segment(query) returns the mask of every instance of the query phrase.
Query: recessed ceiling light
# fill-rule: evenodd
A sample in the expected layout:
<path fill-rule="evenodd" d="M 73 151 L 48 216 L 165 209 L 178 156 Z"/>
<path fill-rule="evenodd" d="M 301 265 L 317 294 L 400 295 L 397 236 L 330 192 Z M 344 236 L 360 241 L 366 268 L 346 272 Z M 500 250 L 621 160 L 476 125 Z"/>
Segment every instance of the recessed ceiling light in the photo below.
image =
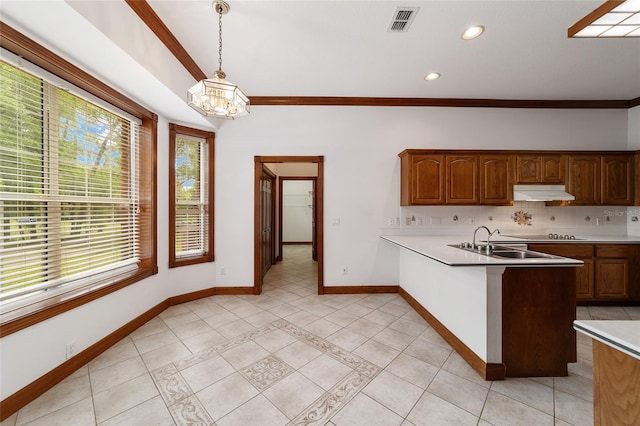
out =
<path fill-rule="evenodd" d="M 483 33 L 485 29 L 484 26 L 480 25 L 474 25 L 476 26 L 472 26 L 467 29 L 462 33 L 461 38 L 465 40 L 470 40 L 478 37 Z"/>
<path fill-rule="evenodd" d="M 432 73 L 427 74 L 424 79 L 427 81 L 432 81 L 436 80 L 440 78 L 440 74 L 436 72 L 432 72 Z"/>

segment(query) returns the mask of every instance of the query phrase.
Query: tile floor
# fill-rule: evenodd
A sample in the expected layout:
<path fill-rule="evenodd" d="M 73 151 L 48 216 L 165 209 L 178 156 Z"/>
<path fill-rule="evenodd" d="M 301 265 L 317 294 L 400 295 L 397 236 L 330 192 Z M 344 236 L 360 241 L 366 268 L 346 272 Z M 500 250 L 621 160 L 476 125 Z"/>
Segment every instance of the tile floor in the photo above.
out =
<path fill-rule="evenodd" d="M 397 294 L 317 296 L 316 265 L 310 258 L 310 246 L 285 246 L 284 262 L 273 266 L 265 278 L 264 293 L 259 296 L 218 296 L 172 306 L 5 421 L 1 425 L 260 425 L 310 424 L 317 425 L 588 425 L 593 424 L 591 354 L 591 340 L 578 334 L 579 362 L 570 365 L 570 376 L 555 378 L 522 378 L 491 382 L 483 381 L 441 337 Z M 579 307 L 578 317 L 584 319 L 640 319 L 640 307 Z"/>

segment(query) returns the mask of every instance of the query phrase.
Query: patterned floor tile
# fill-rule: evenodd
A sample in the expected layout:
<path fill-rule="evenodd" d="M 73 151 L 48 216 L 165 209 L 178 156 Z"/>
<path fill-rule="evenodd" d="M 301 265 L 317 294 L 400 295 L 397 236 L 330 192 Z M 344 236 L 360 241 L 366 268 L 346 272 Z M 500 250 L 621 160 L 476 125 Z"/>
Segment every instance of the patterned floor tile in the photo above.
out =
<path fill-rule="evenodd" d="M 249 366 L 244 368 L 240 371 L 243 376 L 260 391 L 263 391 L 281 380 L 288 375 L 295 371 L 292 367 L 275 357 L 271 355 Z"/>
<path fill-rule="evenodd" d="M 570 365 L 568 378 L 528 378 L 492 382 L 483 380 L 398 294 L 317 295 L 317 264 L 311 260 L 310 246 L 284 246 L 284 261 L 274 264 L 264 280 L 263 295 L 217 295 L 174 306 L 161 313 L 1 424 L 14 426 L 30 422 L 47 426 L 62 421 L 65 425 L 92 424 L 96 420 L 107 425 L 142 424 L 276 426 L 287 424 L 300 425 L 454 425 L 579 424 L 593 423 L 591 339 L 578 335 L 578 363 Z M 640 318 L 639 309 L 614 307 L 578 307 L 578 317 L 586 319 Z"/>

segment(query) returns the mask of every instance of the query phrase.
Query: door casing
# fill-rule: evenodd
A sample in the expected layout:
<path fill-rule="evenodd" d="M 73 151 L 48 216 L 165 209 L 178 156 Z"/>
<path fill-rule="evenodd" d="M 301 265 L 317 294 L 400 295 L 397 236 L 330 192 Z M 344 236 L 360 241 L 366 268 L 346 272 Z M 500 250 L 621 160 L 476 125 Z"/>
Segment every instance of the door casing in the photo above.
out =
<path fill-rule="evenodd" d="M 324 285 L 323 272 L 324 268 L 323 237 L 324 175 L 324 156 L 254 156 L 254 283 L 253 294 L 261 294 L 263 281 L 262 268 L 262 222 L 261 181 L 263 174 L 263 165 L 266 163 L 317 163 L 316 189 L 315 193 L 316 201 L 316 239 L 318 270 L 318 294 L 324 294 Z"/>

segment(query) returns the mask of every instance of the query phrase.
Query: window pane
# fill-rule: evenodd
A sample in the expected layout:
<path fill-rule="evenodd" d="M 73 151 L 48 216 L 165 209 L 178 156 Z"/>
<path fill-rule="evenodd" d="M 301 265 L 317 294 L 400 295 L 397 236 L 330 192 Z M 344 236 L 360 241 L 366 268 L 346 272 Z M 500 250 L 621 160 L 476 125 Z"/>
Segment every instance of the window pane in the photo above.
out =
<path fill-rule="evenodd" d="M 200 205 L 178 204 L 176 207 L 176 253 L 183 256 L 188 255 L 202 254 L 204 250 L 203 242 L 206 234 L 204 233 L 205 227 L 204 216 L 201 212 Z"/>
<path fill-rule="evenodd" d="M 0 62 L 0 175 L 0 192 L 41 194 L 43 185 L 43 160 L 42 97 L 41 81 L 25 73 L 19 72 L 7 64 Z"/>
<path fill-rule="evenodd" d="M 200 146 L 202 142 L 177 136 L 176 139 L 176 163 L 175 167 L 176 181 L 176 201 L 199 201 L 200 197 Z"/>
<path fill-rule="evenodd" d="M 199 255 L 205 253 L 208 245 L 206 227 L 205 203 L 206 197 L 204 192 L 205 188 L 202 183 L 206 169 L 203 169 L 203 151 L 206 147 L 206 142 L 201 139 L 187 138 L 180 135 L 176 135 L 175 194 L 176 211 L 175 218 L 175 251 L 177 257 Z"/>
<path fill-rule="evenodd" d="M 99 273 L 103 277 L 118 274 L 117 269 L 137 261 L 139 250 L 138 192 L 135 186 L 139 170 L 135 156 L 138 133 L 135 123 L 4 63 L 0 63 L 2 113 L 0 123 L 0 300 L 46 289 L 81 282 L 91 284 L 91 278 Z"/>
<path fill-rule="evenodd" d="M 56 137 L 58 141 L 60 188 L 60 195 L 67 195 L 99 197 L 126 197 L 127 188 L 126 183 L 129 136 L 129 124 L 126 120 L 61 90 L 58 90 L 56 98 L 59 117 Z"/>

